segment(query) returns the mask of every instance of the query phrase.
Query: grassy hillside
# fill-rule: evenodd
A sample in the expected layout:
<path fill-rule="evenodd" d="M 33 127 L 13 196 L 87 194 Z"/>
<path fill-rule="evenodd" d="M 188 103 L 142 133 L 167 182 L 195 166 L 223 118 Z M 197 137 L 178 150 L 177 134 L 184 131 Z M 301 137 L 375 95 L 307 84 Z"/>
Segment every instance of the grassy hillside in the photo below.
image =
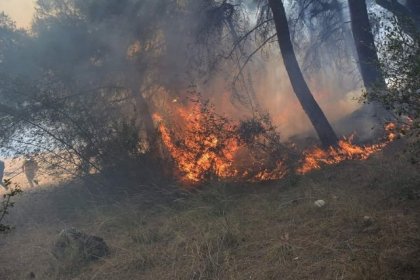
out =
<path fill-rule="evenodd" d="M 366 161 L 354 161 L 328 167 L 304 176 L 293 176 L 272 184 L 247 186 L 218 184 L 188 193 L 170 192 L 170 188 L 154 192 L 124 192 L 115 186 L 113 195 L 92 193 L 80 183 L 29 192 L 20 197 L 9 218 L 17 227 L 11 234 L 0 236 L 0 279 L 223 279 L 420 279 L 420 182 L 419 165 L 410 161 L 410 154 L 403 153 L 398 141 L 385 150 Z M 103 237 L 111 249 L 111 256 L 85 266 L 73 267 L 67 263 L 60 263 L 51 255 L 51 247 L 59 231 L 67 227 L 76 227 L 86 232 Z M 319 208 L 313 204 L 318 199 L 326 200 L 326 206 Z"/>

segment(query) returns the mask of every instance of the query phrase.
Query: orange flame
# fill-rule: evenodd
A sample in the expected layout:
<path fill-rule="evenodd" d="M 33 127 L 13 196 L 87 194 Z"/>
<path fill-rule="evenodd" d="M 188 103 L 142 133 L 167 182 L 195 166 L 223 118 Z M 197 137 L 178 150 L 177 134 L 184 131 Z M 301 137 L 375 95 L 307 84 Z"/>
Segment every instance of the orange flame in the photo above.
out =
<path fill-rule="evenodd" d="M 252 181 L 269 181 L 278 180 L 282 178 L 287 175 L 288 169 L 286 165 L 285 167 L 285 163 L 279 160 L 280 161 L 277 161 L 275 166 L 276 166 L 273 170 L 269 169 L 265 169 L 256 174 L 251 180 Z"/>
<path fill-rule="evenodd" d="M 385 130 L 387 133 L 387 140 L 391 142 L 392 141 L 396 140 L 398 138 L 398 134 L 396 132 L 397 127 L 395 123 L 390 122 L 385 126 Z"/>
<path fill-rule="evenodd" d="M 387 134 L 386 140 L 382 143 L 372 145 L 362 146 L 352 144 L 353 136 L 347 139 L 345 138 L 339 141 L 338 147 L 330 147 L 327 151 L 317 147 L 304 152 L 304 159 L 301 166 L 297 170 L 297 174 L 305 174 L 316 169 L 320 169 L 324 165 L 330 165 L 339 163 L 346 160 L 366 160 L 372 154 L 381 150 L 389 143 L 398 138 L 398 134 L 396 132 L 397 127 L 395 123 L 390 123 L 385 126 L 385 130 Z"/>
<path fill-rule="evenodd" d="M 195 104 L 189 111 L 183 108 L 178 108 L 177 112 L 184 127 L 182 128 L 181 139 L 176 139 L 171 130 L 164 124 L 163 119 L 159 114 L 154 114 L 155 121 L 158 122 L 158 129 L 161 135 L 163 143 L 175 162 L 177 168 L 182 173 L 181 180 L 185 183 L 197 183 L 204 180 L 208 176 L 214 175 L 220 178 L 228 178 L 237 176 L 237 170 L 232 166 L 233 158 L 239 146 L 237 142 L 234 138 L 223 138 L 215 134 L 215 131 L 210 131 L 205 122 L 210 120 L 204 118 L 199 104 Z M 221 125 L 220 129 L 225 130 L 220 132 L 224 132 L 233 129 L 222 123 L 218 123 Z"/>
<path fill-rule="evenodd" d="M 224 179 L 256 182 L 261 181 L 278 180 L 287 175 L 290 170 L 282 160 L 278 160 L 271 168 L 267 168 L 263 162 L 245 160 L 245 165 L 241 167 L 240 151 L 249 151 L 245 144 L 238 140 L 234 126 L 224 118 L 216 115 L 212 109 L 203 108 L 201 102 L 195 102 L 192 107 L 187 108 L 176 105 L 177 109 L 175 114 L 177 127 L 169 126 L 164 120 L 162 116 L 156 113 L 152 116 L 157 123 L 163 144 L 173 160 L 178 174 L 182 183 L 188 185 L 200 183 L 213 176 L 218 179 Z M 326 150 L 316 147 L 303 152 L 303 159 L 296 171 L 297 174 L 305 174 L 315 169 L 319 169 L 324 165 L 337 164 L 346 160 L 364 160 L 374 153 L 382 149 L 390 142 L 397 138 L 397 127 L 394 123 L 390 123 L 384 128 L 388 135 L 383 143 L 365 146 L 356 145 L 352 143 L 353 137 L 341 139 L 336 147 L 331 147 Z"/>
<path fill-rule="evenodd" d="M 258 161 L 239 153 L 240 150 L 250 154 L 248 149 L 245 144 L 238 140 L 236 127 L 229 121 L 223 117 L 217 115 L 212 107 L 205 107 L 199 102 L 195 102 L 192 107 L 186 108 L 177 106 L 174 116 L 176 119 L 177 127 L 168 125 L 164 120 L 162 116 L 156 113 L 153 116 L 161 136 L 165 149 L 173 160 L 176 168 L 176 172 L 182 183 L 186 185 L 193 185 L 205 181 L 213 176 L 217 179 L 221 179 L 233 181 L 261 181 L 276 180 L 285 176 L 288 170 L 283 162 L 279 160 L 273 165 Z"/>

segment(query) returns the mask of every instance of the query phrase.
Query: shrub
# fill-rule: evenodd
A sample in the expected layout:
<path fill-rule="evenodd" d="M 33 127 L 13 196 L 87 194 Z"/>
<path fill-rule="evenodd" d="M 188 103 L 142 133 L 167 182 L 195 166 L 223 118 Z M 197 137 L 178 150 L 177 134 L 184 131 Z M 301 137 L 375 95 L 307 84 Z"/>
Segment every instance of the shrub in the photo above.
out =
<path fill-rule="evenodd" d="M 22 191 L 19 186 L 15 184 L 15 187 L 10 189 L 9 188 L 12 184 L 13 183 L 9 180 L 5 180 L 5 188 L 9 190 L 8 191 L 7 193 L 3 195 L 3 199 L 0 205 L 0 233 L 4 233 L 10 231 L 12 226 L 4 224 L 3 225 L 3 221 L 5 217 L 9 212 L 8 213 L 9 208 L 13 207 L 15 203 L 11 201 L 12 197 L 13 197 L 21 193 L 22 193 Z"/>

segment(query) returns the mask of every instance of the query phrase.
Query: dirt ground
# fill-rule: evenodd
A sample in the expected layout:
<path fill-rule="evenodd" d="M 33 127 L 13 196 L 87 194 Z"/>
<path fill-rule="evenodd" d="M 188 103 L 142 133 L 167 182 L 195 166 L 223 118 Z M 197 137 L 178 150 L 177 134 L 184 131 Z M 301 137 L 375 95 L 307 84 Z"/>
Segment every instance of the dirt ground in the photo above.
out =
<path fill-rule="evenodd" d="M 190 193 L 170 192 L 171 187 L 147 192 L 140 187 L 134 191 L 118 186 L 111 192 L 98 193 L 85 184 L 76 182 L 26 191 L 17 201 L 6 222 L 15 225 L 15 230 L 5 235 L 0 235 L 0 279 L 234 279 L 420 279 L 420 169 L 418 163 L 412 162 L 409 154 L 403 152 L 403 146 L 396 144 L 364 161 L 345 162 L 336 166 L 330 166 L 303 176 L 290 176 L 279 182 L 255 185 L 240 185 L 216 183 Z M 111 255 L 98 261 L 76 266 L 56 260 L 51 253 L 52 245 L 61 229 L 75 227 L 87 233 L 102 237 L 111 249 Z M 320 198 L 327 204 L 320 208 L 313 204 Z"/>

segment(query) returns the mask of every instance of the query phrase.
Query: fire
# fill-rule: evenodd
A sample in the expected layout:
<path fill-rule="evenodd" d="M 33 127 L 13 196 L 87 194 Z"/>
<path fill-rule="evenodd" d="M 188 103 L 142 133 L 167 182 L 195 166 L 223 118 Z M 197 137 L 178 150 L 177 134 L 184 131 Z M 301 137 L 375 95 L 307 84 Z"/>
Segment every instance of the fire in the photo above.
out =
<path fill-rule="evenodd" d="M 395 140 L 398 136 L 396 132 L 397 127 L 395 123 L 390 123 L 385 126 L 385 129 L 387 136 L 384 142 L 377 144 L 362 146 L 356 145 L 352 143 L 353 139 L 353 136 L 340 140 L 337 147 L 331 147 L 326 150 L 317 147 L 304 152 L 304 158 L 301 166 L 297 170 L 297 174 L 305 174 L 316 169 L 320 169 L 324 165 L 331 165 L 339 163 L 346 160 L 366 160 L 372 154 L 381 150 L 389 143 Z"/>
<path fill-rule="evenodd" d="M 233 181 L 247 181 L 252 182 L 259 181 L 278 180 L 286 175 L 288 169 L 282 160 L 274 161 L 271 165 L 269 161 L 263 159 L 258 151 L 247 146 L 245 142 L 240 140 L 237 123 L 215 113 L 214 108 L 208 103 L 194 100 L 192 106 L 184 106 L 177 104 L 171 105 L 176 108 L 171 116 L 175 124 L 167 123 L 160 114 L 155 113 L 153 117 L 156 123 L 165 149 L 169 154 L 175 166 L 175 174 L 184 185 L 193 185 L 212 178 Z"/>
<path fill-rule="evenodd" d="M 196 103 L 189 109 L 178 107 L 177 114 L 180 119 L 181 126 L 178 130 L 179 137 L 176 137 L 174 130 L 168 128 L 159 114 L 154 115 L 155 122 L 158 122 L 158 128 L 163 142 L 172 159 L 174 159 L 176 167 L 181 174 L 181 180 L 185 183 L 198 183 L 210 176 L 215 176 L 219 178 L 231 178 L 237 176 L 237 171 L 233 166 L 233 159 L 239 147 L 238 141 L 233 136 L 233 127 L 222 117 L 219 118 L 209 117 L 203 112 L 200 104 Z"/>
<path fill-rule="evenodd" d="M 184 185 L 194 185 L 213 178 L 234 181 L 248 181 L 252 182 L 276 180 L 280 179 L 292 172 L 299 174 L 305 174 L 315 169 L 319 169 L 324 165 L 334 165 L 346 160 L 365 160 L 374 153 L 380 151 L 390 142 L 397 138 L 397 126 L 393 123 L 389 123 L 385 128 L 387 136 L 382 143 L 363 146 L 353 144 L 353 137 L 340 139 L 337 147 L 331 147 L 325 150 L 316 147 L 303 152 L 303 159 L 295 170 L 291 170 L 284 159 L 275 158 L 271 162 L 262 155 L 245 141 L 241 141 L 238 125 L 224 117 L 216 114 L 213 107 L 208 103 L 195 100 L 191 106 L 184 106 L 175 101 L 174 108 L 170 118 L 174 123 L 166 122 L 162 116 L 156 113 L 153 117 L 158 127 L 165 150 L 173 161 L 176 175 Z"/>
<path fill-rule="evenodd" d="M 287 175 L 288 169 L 284 162 L 279 160 L 280 161 L 277 161 L 274 169 L 265 169 L 261 171 L 254 176 L 251 181 L 269 181 L 278 180 L 282 178 Z"/>
<path fill-rule="evenodd" d="M 397 127 L 395 123 L 389 122 L 385 127 L 385 132 L 386 130 L 388 137 L 387 135 L 387 140 L 389 141 L 393 141 L 397 139 L 398 138 L 398 134 L 396 132 Z"/>

